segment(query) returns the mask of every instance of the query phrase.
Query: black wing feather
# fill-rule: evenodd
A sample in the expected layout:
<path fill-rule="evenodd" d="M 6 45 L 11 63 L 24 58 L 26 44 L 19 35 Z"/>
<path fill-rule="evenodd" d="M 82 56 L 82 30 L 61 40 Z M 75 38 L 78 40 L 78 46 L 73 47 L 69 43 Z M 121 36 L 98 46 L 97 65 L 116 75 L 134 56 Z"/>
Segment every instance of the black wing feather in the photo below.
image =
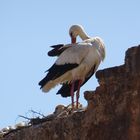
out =
<path fill-rule="evenodd" d="M 67 47 L 62 44 L 58 44 L 58 45 L 51 46 L 53 49 L 48 52 L 48 56 L 53 56 L 51 57 L 55 56 L 58 56 L 64 51 L 68 48 L 69 48 L 69 46 Z"/>
<path fill-rule="evenodd" d="M 56 44 L 58 45 L 54 45 L 50 46 L 51 48 L 58 49 L 64 46 L 64 44 Z"/>
<path fill-rule="evenodd" d="M 49 70 L 48 68 L 48 73 L 45 78 L 42 79 L 39 83 L 39 84 L 41 87 L 42 88 L 48 81 L 53 80 L 57 78 L 65 73 L 70 70 L 72 70 L 72 69 L 77 67 L 79 65 L 77 64 L 70 64 L 58 65 L 54 64 Z"/>

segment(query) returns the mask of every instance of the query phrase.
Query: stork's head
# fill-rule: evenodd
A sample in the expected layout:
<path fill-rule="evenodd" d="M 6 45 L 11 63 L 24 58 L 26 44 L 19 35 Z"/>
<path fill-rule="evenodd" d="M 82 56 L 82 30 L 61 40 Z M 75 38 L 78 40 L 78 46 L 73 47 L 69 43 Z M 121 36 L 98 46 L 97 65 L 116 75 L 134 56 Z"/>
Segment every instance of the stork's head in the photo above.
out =
<path fill-rule="evenodd" d="M 84 30 L 84 28 L 80 25 L 72 25 L 69 30 L 69 34 L 71 38 L 72 41 L 70 42 L 75 43 L 76 41 L 76 37 L 79 36 L 81 36 L 79 37 L 83 40 L 89 39 L 89 37 Z"/>
<path fill-rule="evenodd" d="M 74 43 L 76 42 L 76 38 L 79 34 L 80 36 L 81 31 L 82 33 L 84 29 L 83 28 L 81 25 L 72 25 L 69 30 L 69 34 L 71 38 L 73 44 Z"/>

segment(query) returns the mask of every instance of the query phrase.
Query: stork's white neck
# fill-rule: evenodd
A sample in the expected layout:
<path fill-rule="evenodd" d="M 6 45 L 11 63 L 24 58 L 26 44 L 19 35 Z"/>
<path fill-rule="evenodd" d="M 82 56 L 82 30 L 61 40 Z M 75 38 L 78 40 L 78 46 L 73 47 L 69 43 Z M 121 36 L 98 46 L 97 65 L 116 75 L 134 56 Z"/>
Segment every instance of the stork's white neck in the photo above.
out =
<path fill-rule="evenodd" d="M 85 40 L 90 38 L 82 28 L 79 33 L 79 37 L 80 36 L 82 40 Z"/>

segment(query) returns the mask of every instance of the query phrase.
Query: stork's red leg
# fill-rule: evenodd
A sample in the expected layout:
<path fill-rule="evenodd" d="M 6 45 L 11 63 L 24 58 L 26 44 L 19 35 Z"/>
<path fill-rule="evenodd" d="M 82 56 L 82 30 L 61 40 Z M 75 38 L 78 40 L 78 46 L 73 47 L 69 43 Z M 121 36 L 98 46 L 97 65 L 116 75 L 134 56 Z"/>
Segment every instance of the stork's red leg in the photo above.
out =
<path fill-rule="evenodd" d="M 82 80 L 79 80 L 77 93 L 76 94 L 76 107 L 78 110 L 78 103 L 80 90 L 80 87 L 82 83 Z"/>
<path fill-rule="evenodd" d="M 74 109 L 74 86 L 75 82 L 73 80 L 71 87 L 71 93 L 70 91 L 72 104 L 72 109 Z"/>

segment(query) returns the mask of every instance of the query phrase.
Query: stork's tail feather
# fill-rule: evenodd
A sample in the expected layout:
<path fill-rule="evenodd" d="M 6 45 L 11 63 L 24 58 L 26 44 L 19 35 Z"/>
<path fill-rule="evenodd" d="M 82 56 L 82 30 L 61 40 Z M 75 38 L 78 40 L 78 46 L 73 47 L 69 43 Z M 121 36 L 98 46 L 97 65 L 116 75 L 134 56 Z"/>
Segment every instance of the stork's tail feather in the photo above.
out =
<path fill-rule="evenodd" d="M 51 89 L 55 87 L 58 83 L 58 82 L 57 78 L 56 80 L 46 81 L 45 77 L 44 79 L 43 79 L 39 82 L 40 88 L 40 90 L 41 88 L 43 92 L 47 92 Z"/>
<path fill-rule="evenodd" d="M 58 84 L 56 83 L 51 81 L 49 82 L 42 87 L 42 91 L 45 92 L 49 92 L 49 90 L 53 88 Z"/>

